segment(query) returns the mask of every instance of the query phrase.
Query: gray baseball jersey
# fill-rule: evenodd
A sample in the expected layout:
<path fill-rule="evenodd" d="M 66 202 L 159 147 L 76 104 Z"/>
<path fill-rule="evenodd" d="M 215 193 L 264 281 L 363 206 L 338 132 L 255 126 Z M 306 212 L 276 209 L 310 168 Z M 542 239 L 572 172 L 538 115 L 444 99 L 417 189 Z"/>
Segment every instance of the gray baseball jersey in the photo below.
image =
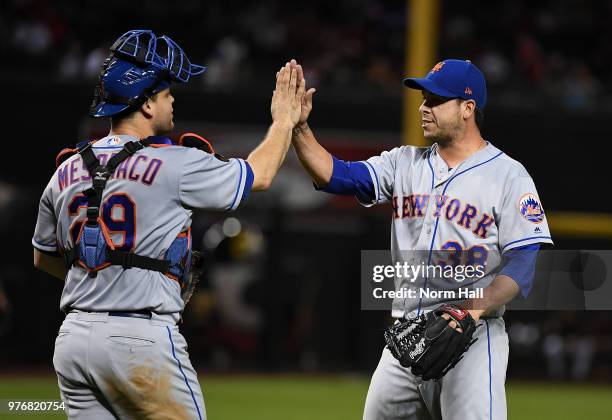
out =
<path fill-rule="evenodd" d="M 477 287 L 485 287 L 493 281 L 502 254 L 510 249 L 536 243 L 552 243 L 545 216 L 532 179 L 522 165 L 489 143 L 455 168 L 449 168 L 439 154 L 437 145 L 427 148 L 402 146 L 365 161 L 375 189 L 374 200 L 365 206 L 391 201 L 393 208 L 391 246 L 394 263 L 425 264 L 438 265 L 439 250 L 451 251 L 440 255 L 445 258 L 461 257 L 467 261 L 443 261 L 444 265 L 459 262 L 465 264 L 485 262 L 485 275 L 477 281 Z M 406 369 L 385 349 L 370 384 L 364 411 L 364 420 L 397 419 L 506 419 L 505 382 L 508 353 L 508 339 L 503 319 L 498 317 L 491 319 L 481 319 L 475 335 L 478 339 L 455 368 L 439 381 L 423 381 Z M 448 300 L 442 298 L 394 299 L 392 315 L 398 318 L 417 315 Z M 415 290 L 422 288 L 449 290 L 449 279 L 425 275 L 411 282 L 406 277 L 396 278 L 396 289 L 405 288 Z"/>
<path fill-rule="evenodd" d="M 439 154 L 437 145 L 427 148 L 404 146 L 393 149 L 365 161 L 374 185 L 375 195 L 373 203 L 361 203 L 367 206 L 391 201 L 394 209 L 391 234 L 391 250 L 394 263 L 408 260 L 410 264 L 437 264 L 435 250 L 453 251 L 472 262 L 486 261 L 486 275 L 478 281 L 478 287 L 485 287 L 492 282 L 502 254 L 510 249 L 534 243 L 552 243 L 548 225 L 533 181 L 524 167 L 488 142 L 485 147 L 454 168 L 449 168 Z M 393 303 L 393 315 L 400 318 L 411 312 L 433 307 L 446 300 L 426 297 L 422 299 L 395 299 Z M 396 288 L 416 289 L 425 286 L 432 289 L 449 289 L 449 279 L 424 276 L 413 282 L 404 277 L 396 279 Z"/>
<path fill-rule="evenodd" d="M 162 259 L 168 248 L 178 234 L 190 228 L 193 209 L 234 210 L 240 203 L 247 187 L 247 164 L 241 159 L 224 160 L 196 149 L 178 146 L 146 147 L 121 163 L 107 184 L 102 201 L 101 215 L 109 228 L 114 245 L 119 249 L 154 258 Z M 177 320 L 184 307 L 178 283 L 161 273 L 137 268 L 124 269 L 120 266 L 111 266 L 98 272 L 95 278 L 90 277 L 85 269 L 72 267 L 67 276 L 60 303 L 61 309 L 65 311 L 70 308 L 91 311 L 130 311 L 147 309 L 160 314 L 172 314 Z M 52 252 L 71 247 L 74 243 L 79 226 L 85 218 L 85 197 L 82 192 L 91 186 L 91 178 L 78 153 L 64 162 L 54 173 L 41 198 L 37 222 L 32 243 L 40 251 Z M 125 142 L 138 139 L 128 136 L 108 136 L 96 142 L 92 148 L 102 164 L 121 149 Z"/>

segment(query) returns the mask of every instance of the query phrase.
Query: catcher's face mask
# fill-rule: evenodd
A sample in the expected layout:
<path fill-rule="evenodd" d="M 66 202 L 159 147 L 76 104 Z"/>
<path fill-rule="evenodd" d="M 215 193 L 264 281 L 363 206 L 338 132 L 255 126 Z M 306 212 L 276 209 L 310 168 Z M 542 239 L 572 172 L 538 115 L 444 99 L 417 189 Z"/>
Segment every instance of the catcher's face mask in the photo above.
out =
<path fill-rule="evenodd" d="M 151 30 L 131 30 L 124 34 L 115 41 L 111 48 L 111 54 L 103 64 L 90 109 L 90 117 L 108 117 L 137 108 L 149 97 L 169 87 L 172 82 L 181 83 L 187 83 L 191 76 L 202 74 L 206 67 L 192 64 L 181 47 L 167 36 L 157 37 Z"/>
<path fill-rule="evenodd" d="M 171 79 L 184 83 L 188 81 L 191 76 L 198 75 L 204 72 L 206 68 L 199 65 L 192 64 L 182 48 L 170 38 L 165 35 L 158 37 L 150 30 L 132 30 L 127 32 L 117 39 L 111 48 L 111 52 L 124 59 L 143 65 L 152 65 L 158 69 L 167 71 Z"/>

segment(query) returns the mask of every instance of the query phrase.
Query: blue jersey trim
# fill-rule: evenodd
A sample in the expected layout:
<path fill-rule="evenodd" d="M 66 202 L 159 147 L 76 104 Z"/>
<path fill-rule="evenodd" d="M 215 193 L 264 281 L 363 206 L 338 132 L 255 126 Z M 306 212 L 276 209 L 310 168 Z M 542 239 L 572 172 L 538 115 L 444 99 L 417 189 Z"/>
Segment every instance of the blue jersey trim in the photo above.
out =
<path fill-rule="evenodd" d="M 433 192 L 435 180 L 435 174 L 430 160 L 432 151 L 432 150 L 430 147 L 427 159 L 429 167 L 430 167 L 432 178 L 431 188 Z"/>
<path fill-rule="evenodd" d="M 246 170 L 246 178 L 242 196 L 240 201 L 243 201 L 247 199 L 252 188 L 252 187 L 254 180 L 254 174 L 251 167 L 247 161 L 244 161 Z"/>
<path fill-rule="evenodd" d="M 491 348 L 491 344 L 489 327 L 488 320 L 484 319 L 485 325 L 486 325 L 487 335 L 488 357 L 488 362 L 489 384 L 489 416 L 490 420 L 494 419 L 493 418 L 493 409 L 492 386 L 492 365 Z"/>
<path fill-rule="evenodd" d="M 123 148 L 123 145 L 118 145 L 120 146 L 92 146 L 92 149 L 112 149 Z"/>
<path fill-rule="evenodd" d="M 470 170 L 483 165 L 497 158 L 498 157 L 504 153 L 500 151 L 500 153 L 485 161 L 475 165 L 460 172 L 452 176 L 449 180 L 443 191 L 443 195 L 445 193 L 446 189 L 452 180 L 454 179 L 460 175 Z"/>
<path fill-rule="evenodd" d="M 451 182 L 460 175 L 470 170 L 485 164 L 495 159 L 503 154 L 503 152 L 501 152 L 489 159 L 480 163 L 470 167 L 462 171 L 457 173 L 451 177 L 449 179 L 446 183 L 442 192 L 442 196 L 444 196 L 447 189 Z M 431 263 L 431 259 L 433 250 L 433 245 L 435 240 L 438 224 L 441 217 L 437 217 L 435 225 L 434 230 L 431 241 L 428 259 L 428 265 L 432 264 Z M 422 297 L 420 297 L 417 312 L 417 316 L 419 316 L 421 312 Z M 427 286 L 427 278 L 426 276 L 423 288 L 425 289 Z"/>
<path fill-rule="evenodd" d="M 175 352 L 175 348 L 172 340 L 170 328 L 166 325 L 166 329 L 167 329 L 172 351 L 172 355 L 177 362 L 181 373 L 188 388 L 191 394 L 192 399 L 195 405 L 199 420 L 202 420 L 202 418 L 199 407 L 192 389 L 184 372 L 181 363 L 177 357 Z"/>
<path fill-rule="evenodd" d="M 149 144 L 153 144 L 174 145 L 174 144 L 170 138 L 163 136 L 150 136 L 145 139 L 147 140 Z"/>
<path fill-rule="evenodd" d="M 375 203 L 378 203 L 380 200 L 380 184 L 378 175 L 375 169 L 371 163 L 366 161 L 364 163 L 369 166 L 372 170 L 373 174 L 374 173 L 377 186 L 377 191 L 375 191 L 376 195 L 375 199 Z"/>
<path fill-rule="evenodd" d="M 502 252 L 509 246 L 513 244 L 529 240 L 534 239 L 547 239 L 552 240 L 552 237 L 548 236 L 535 236 L 533 237 L 529 237 L 514 241 L 510 242 L 503 247 L 501 251 Z"/>
<path fill-rule="evenodd" d="M 50 252 L 56 252 L 58 247 L 57 248 L 57 243 L 55 244 L 42 244 L 33 239 L 32 240 L 32 244 L 35 249 L 36 247 L 39 251 Z"/>
<path fill-rule="evenodd" d="M 236 163 L 237 162 L 240 169 L 238 183 L 236 190 L 236 192 L 232 202 L 230 206 L 230 210 L 233 209 L 236 202 L 240 189 L 242 182 L 242 175 L 243 171 L 242 166 L 240 159 L 236 159 Z"/>
<path fill-rule="evenodd" d="M 50 244 L 46 244 L 35 241 L 34 242 L 38 245 L 48 247 L 57 247 L 57 243 Z"/>

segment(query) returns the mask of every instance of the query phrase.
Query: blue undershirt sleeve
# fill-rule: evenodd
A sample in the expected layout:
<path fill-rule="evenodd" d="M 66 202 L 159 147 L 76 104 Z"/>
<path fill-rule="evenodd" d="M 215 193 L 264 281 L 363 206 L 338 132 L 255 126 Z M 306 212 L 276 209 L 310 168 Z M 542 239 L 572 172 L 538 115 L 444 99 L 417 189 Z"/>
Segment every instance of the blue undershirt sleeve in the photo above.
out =
<path fill-rule="evenodd" d="M 333 160 L 333 172 L 329 184 L 320 190 L 337 195 L 352 195 L 362 202 L 368 203 L 373 201 L 375 197 L 374 186 L 371 175 L 366 166 L 365 163 L 357 161 L 344 161 L 332 156 Z"/>
<path fill-rule="evenodd" d="M 537 243 L 511 249 L 503 254 L 502 261 L 502 268 L 499 273 L 507 276 L 511 278 L 518 284 L 521 293 L 524 298 L 527 298 L 533 286 L 537 256 L 541 244 Z"/>

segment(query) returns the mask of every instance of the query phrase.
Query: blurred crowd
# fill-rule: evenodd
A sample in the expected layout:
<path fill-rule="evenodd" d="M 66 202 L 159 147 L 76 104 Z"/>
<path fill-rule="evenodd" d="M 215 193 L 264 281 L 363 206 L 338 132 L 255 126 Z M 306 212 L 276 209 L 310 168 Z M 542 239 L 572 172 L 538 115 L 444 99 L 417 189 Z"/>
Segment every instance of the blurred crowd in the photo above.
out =
<path fill-rule="evenodd" d="M 608 312 L 586 311 L 557 311 L 553 312 L 511 311 L 504 316 L 510 340 L 510 372 L 516 377 L 540 377 L 545 374 L 548 378 L 559 381 L 566 380 L 579 381 L 588 380 L 609 381 L 612 376 L 612 338 L 610 334 L 612 323 Z"/>
<path fill-rule="evenodd" d="M 53 71 L 57 77 L 66 79 L 95 77 L 112 41 L 126 30 L 144 26 L 169 35 L 189 53 L 191 61 L 208 66 L 207 76 L 202 82 L 214 89 L 230 89 L 256 82 L 262 73 L 267 78 L 292 55 L 308 64 L 309 78 L 314 84 L 355 85 L 369 81 L 375 85 L 397 84 L 403 61 L 403 35 L 405 23 L 405 5 L 399 1 L 392 8 L 382 2 L 370 1 L 309 2 L 289 5 L 280 1 L 262 2 L 204 2 L 193 0 L 174 2 L 157 1 L 109 2 L 100 3 L 38 0 L 10 0 L 0 5 L 3 51 L 12 58 L 5 61 L 9 68 L 20 71 Z M 36 62 L 42 66 L 29 65 Z"/>
<path fill-rule="evenodd" d="M 203 2 L 195 0 L 180 1 L 82 2 L 63 0 L 7 0 L 0 5 L 0 46 L 3 56 L 3 71 L 24 74 L 53 74 L 60 79 L 76 80 L 95 77 L 112 41 L 125 30 L 145 27 L 169 34 L 189 52 L 193 62 L 207 65 L 208 73 L 201 81 L 208 89 L 232 91 L 264 80 L 291 55 L 305 63 L 309 81 L 316 86 L 357 87 L 362 91 L 386 91 L 390 95 L 398 95 L 405 57 L 406 1 L 365 0 L 315 1 L 289 4 L 278 1 Z M 491 84 L 496 85 L 496 101 L 509 104 L 540 105 L 544 102 L 572 109 L 590 109 L 597 106 L 612 106 L 601 91 L 612 82 L 608 68 L 611 46 L 608 40 L 612 30 L 607 23 L 612 16 L 612 3 L 607 1 L 552 1 L 534 2 L 507 0 L 497 2 L 477 1 L 466 3 L 441 0 L 439 43 L 440 57 L 470 58 L 483 68 Z"/>
<path fill-rule="evenodd" d="M 441 26 L 444 32 L 441 42 L 441 52 L 443 56 L 473 57 L 485 72 L 489 83 L 495 85 L 495 92 L 504 96 L 506 102 L 518 102 L 527 105 L 542 105 L 535 100 L 539 97 L 551 104 L 558 103 L 569 109 L 588 109 L 603 105 L 609 108 L 611 103 L 604 98 L 603 92 L 612 82 L 609 66 L 612 48 L 608 41 L 612 33 L 609 23 L 612 13 L 612 2 L 606 1 L 580 0 L 528 2 L 511 0 L 494 2 L 470 2 L 479 6 L 467 8 L 462 2 L 443 2 L 444 16 Z"/>

